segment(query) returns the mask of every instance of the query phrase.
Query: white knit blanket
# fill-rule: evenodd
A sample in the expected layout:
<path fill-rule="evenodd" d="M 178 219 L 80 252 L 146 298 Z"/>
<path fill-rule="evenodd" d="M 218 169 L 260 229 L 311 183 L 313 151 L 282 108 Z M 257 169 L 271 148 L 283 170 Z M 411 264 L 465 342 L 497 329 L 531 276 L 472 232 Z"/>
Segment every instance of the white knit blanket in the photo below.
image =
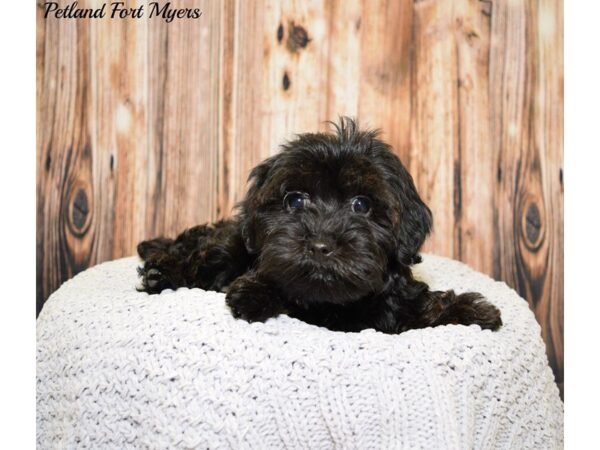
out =
<path fill-rule="evenodd" d="M 65 283 L 47 302 L 37 321 L 37 448 L 127 448 L 294 449 L 562 449 L 563 406 L 546 357 L 539 326 L 525 301 L 507 286 L 452 260 L 425 254 L 424 262 L 414 268 L 417 276 L 435 289 L 473 290 L 481 292 L 502 311 L 504 325 L 499 332 L 483 331 L 477 326 L 445 326 L 389 335 L 369 330 L 358 333 L 332 332 L 285 316 L 252 325 L 232 318 L 220 293 L 181 289 L 152 296 L 136 292 L 138 258 L 127 258 L 93 267 Z"/>

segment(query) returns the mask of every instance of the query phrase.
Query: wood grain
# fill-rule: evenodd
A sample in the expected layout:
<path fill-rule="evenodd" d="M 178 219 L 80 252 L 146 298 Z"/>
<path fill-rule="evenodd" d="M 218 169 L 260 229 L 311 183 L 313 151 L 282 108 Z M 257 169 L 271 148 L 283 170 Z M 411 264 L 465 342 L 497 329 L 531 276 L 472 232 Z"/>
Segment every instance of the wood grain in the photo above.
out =
<path fill-rule="evenodd" d="M 149 35 L 147 103 L 149 108 L 148 123 L 156 126 L 146 126 L 149 137 L 148 148 L 150 152 L 146 172 L 154 176 L 148 183 L 149 204 L 158 206 L 151 211 L 152 220 L 147 225 L 147 233 L 171 235 L 194 224 L 214 220 L 217 215 L 218 142 L 220 65 L 221 8 L 217 2 L 199 2 L 190 0 L 177 6 L 200 7 L 203 12 L 202 19 L 177 21 L 168 24 L 162 21 L 148 21 Z"/>
<path fill-rule="evenodd" d="M 454 2 L 439 2 L 432 0 L 426 0 L 414 4 L 414 78 L 412 99 L 414 107 L 411 113 L 412 126 L 411 131 L 411 163 L 409 168 L 424 199 L 432 210 L 434 218 L 434 230 L 425 247 L 425 251 L 433 251 L 449 257 L 453 256 L 456 247 L 455 219 L 460 218 L 454 211 L 461 207 L 460 198 L 460 191 L 455 192 L 455 154 L 458 150 L 458 129 L 457 54 L 454 36 L 455 21 L 453 7 Z"/>
<path fill-rule="evenodd" d="M 411 162 L 411 135 L 412 91 L 414 60 L 413 32 L 414 18 L 412 2 L 399 2 L 392 0 L 362 1 L 362 16 L 354 25 L 361 32 L 361 42 L 360 59 L 355 62 L 360 68 L 358 117 L 365 125 L 382 130 L 384 139 L 392 145 L 408 168 Z"/>
<path fill-rule="evenodd" d="M 95 262 L 94 253 L 104 258 L 111 258 L 110 252 L 103 252 L 107 243 L 101 243 L 100 249 L 95 239 L 98 234 L 99 222 L 93 213 L 96 206 L 92 181 L 92 143 L 88 128 L 90 71 L 89 62 L 89 30 L 83 23 L 63 21 L 45 21 L 43 26 L 44 41 L 38 43 L 38 70 L 41 75 L 38 79 L 39 93 L 37 104 L 39 115 L 37 127 L 38 153 L 37 157 L 38 173 L 37 199 L 38 205 L 38 226 L 37 235 L 38 251 L 37 262 L 38 291 L 42 295 L 37 304 L 62 282 Z M 38 5 L 38 18 L 41 22 L 42 10 Z"/>
<path fill-rule="evenodd" d="M 133 253 L 138 240 L 162 234 L 170 236 L 191 225 L 230 216 L 245 191 L 247 174 L 257 162 L 278 151 L 278 146 L 296 133 L 327 129 L 326 121 L 347 114 L 372 127 L 382 128 L 384 136 L 411 171 L 421 193 L 432 209 L 436 226 L 424 250 L 459 259 L 507 283 L 528 300 L 539 321 L 559 387 L 563 382 L 563 239 L 562 115 L 563 93 L 562 3 L 549 0 L 500 1 L 480 0 L 357 0 L 215 1 L 184 0 L 177 6 L 201 8 L 201 19 L 167 22 L 157 19 L 73 21 L 44 18 L 38 2 L 37 76 L 38 122 L 37 310 L 62 281 L 94 264 Z"/>

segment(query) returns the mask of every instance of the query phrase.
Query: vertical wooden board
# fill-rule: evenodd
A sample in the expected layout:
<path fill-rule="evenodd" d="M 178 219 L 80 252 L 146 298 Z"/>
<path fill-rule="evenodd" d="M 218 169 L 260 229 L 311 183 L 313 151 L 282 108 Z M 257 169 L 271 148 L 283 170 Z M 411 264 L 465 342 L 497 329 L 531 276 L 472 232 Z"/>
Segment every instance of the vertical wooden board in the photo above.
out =
<path fill-rule="evenodd" d="M 40 112 L 40 103 L 44 90 L 44 79 L 45 53 L 46 31 L 46 22 L 43 17 L 44 13 L 44 3 L 39 1 L 36 4 L 36 111 Z M 36 136 L 39 138 L 41 132 L 45 124 L 40 114 L 36 114 Z M 39 157 L 41 153 L 37 152 L 36 156 Z"/>
<path fill-rule="evenodd" d="M 494 3 L 492 14 L 492 36 L 490 60 L 490 92 L 492 115 L 493 142 L 498 154 L 496 190 L 494 194 L 496 211 L 495 277 L 503 279 L 529 301 L 542 327 L 542 334 L 546 342 L 549 359 L 558 383 L 562 384 L 562 303 L 563 299 L 562 200 L 561 172 L 562 150 L 562 44 L 560 7 L 553 8 L 545 3 L 541 8 L 535 0 L 525 2 Z M 546 33 L 549 26 L 554 33 Z"/>
<path fill-rule="evenodd" d="M 91 36 L 90 43 L 90 62 L 91 66 L 89 83 L 90 99 L 90 128 L 92 137 L 93 169 L 93 182 L 96 198 L 94 214 L 98 219 L 97 240 L 95 260 L 100 261 L 134 254 L 136 242 L 146 237 L 144 216 L 148 205 L 145 199 L 145 189 L 147 174 L 144 169 L 147 145 L 146 120 L 146 104 L 147 82 L 146 72 L 147 50 L 147 19 L 115 20 L 105 18 L 89 22 Z M 137 7 L 144 2 L 130 2 L 129 7 Z"/>
<path fill-rule="evenodd" d="M 219 67 L 220 72 L 219 83 L 218 163 L 217 174 L 218 198 L 216 216 L 219 220 L 230 216 L 235 207 L 236 201 L 235 187 L 240 183 L 235 181 L 235 177 L 239 177 L 235 169 L 236 160 L 235 155 L 237 113 L 236 109 L 237 101 L 235 86 L 236 72 L 236 63 L 239 52 L 236 39 L 238 24 L 239 0 L 226 0 L 221 2 Z"/>
<path fill-rule="evenodd" d="M 38 216 L 37 249 L 39 295 L 44 299 L 64 281 L 88 266 L 90 262 L 98 218 L 93 216 L 94 196 L 92 180 L 92 158 L 87 103 L 89 99 L 87 88 L 89 77 L 89 30 L 86 23 L 48 18 L 43 24 L 45 38 L 43 56 L 38 62 L 40 93 L 37 104 L 39 120 L 37 140 L 38 181 L 37 192 Z M 38 23 L 45 20 L 38 9 Z"/>
<path fill-rule="evenodd" d="M 411 153 L 409 169 L 414 178 L 421 195 L 433 212 L 434 222 L 434 230 L 424 247 L 424 251 L 429 251 L 452 258 L 455 250 L 454 219 L 455 215 L 454 172 L 455 150 L 458 144 L 458 137 L 456 120 L 458 103 L 456 86 L 457 74 L 457 56 L 454 35 L 455 22 L 453 6 L 454 2 L 444 2 L 432 0 L 425 0 L 414 3 L 414 51 L 412 93 L 413 97 L 411 113 Z"/>
<path fill-rule="evenodd" d="M 181 3 L 180 7 L 200 8 L 203 13 L 201 19 L 174 21 L 168 24 L 158 18 L 148 19 L 148 140 L 149 144 L 146 171 L 152 177 L 148 180 L 147 197 L 152 211 L 147 215 L 147 235 L 152 236 L 160 234 L 173 235 L 192 225 L 214 220 L 217 214 L 217 161 L 219 137 L 218 129 L 219 95 L 220 11 L 219 2 L 189 0 Z"/>
<path fill-rule="evenodd" d="M 490 28 L 489 7 L 478 0 L 463 0 L 453 2 L 455 8 L 453 17 L 455 26 L 457 77 L 457 104 L 456 115 L 458 140 L 454 155 L 454 257 L 467 263 L 476 269 L 485 273 L 493 274 L 493 250 L 494 236 L 493 213 L 493 192 L 496 175 L 494 169 L 495 164 L 494 149 L 491 143 L 488 88 Z"/>
<path fill-rule="evenodd" d="M 263 0 L 252 3 L 236 0 L 233 45 L 234 62 L 231 70 L 233 78 L 231 92 L 232 111 L 229 122 L 231 128 L 228 132 L 231 151 L 228 166 L 224 167 L 223 176 L 227 177 L 230 193 L 228 206 L 232 206 L 231 201 L 231 193 L 233 193 L 233 204 L 241 200 L 245 192 L 246 180 L 250 170 L 260 160 L 269 155 L 270 150 L 265 147 L 261 126 L 265 109 L 263 102 L 263 81 L 264 67 L 262 43 L 263 34 L 271 34 L 272 39 L 276 39 L 276 29 L 267 30 L 264 23 L 264 10 L 267 6 Z"/>
<path fill-rule="evenodd" d="M 413 0 L 379 0 L 362 2 L 363 13 L 360 23 L 361 39 L 360 60 L 356 62 L 360 68 L 360 77 L 359 118 L 363 124 L 382 129 L 383 133 L 382 137 L 393 147 L 405 165 L 410 168 L 411 129 L 410 125 L 411 109 L 411 74 L 413 63 L 412 43 L 413 21 Z"/>
<path fill-rule="evenodd" d="M 43 132 L 47 124 L 42 115 L 42 105 L 44 104 L 47 109 L 48 102 L 43 100 L 43 95 L 45 92 L 44 80 L 45 68 L 47 62 L 45 58 L 46 28 L 46 23 L 43 17 L 43 3 L 38 2 L 36 12 L 36 264 L 36 317 L 39 313 L 46 298 L 45 292 L 45 288 L 46 269 L 43 258 L 44 254 L 44 233 L 45 231 L 44 214 L 41 191 L 47 175 L 45 174 L 50 168 L 46 169 L 45 164 L 42 141 Z"/>
<path fill-rule="evenodd" d="M 562 166 L 563 152 L 563 56 L 562 2 L 542 0 L 535 3 L 534 14 L 535 21 L 531 33 L 536 35 L 534 41 L 536 43 L 534 65 L 536 83 L 533 98 L 533 117 L 534 127 L 533 146 L 538 150 L 540 169 L 540 196 L 545 214 L 541 217 L 539 231 L 530 208 L 525 214 L 528 243 L 538 246 L 536 258 L 528 269 L 537 276 L 535 282 L 544 282 L 539 297 L 534 296 L 536 316 L 542 325 L 542 334 L 547 344 L 550 362 L 562 393 L 564 378 L 563 353 L 563 308 L 564 286 Z M 534 233 L 541 235 L 536 241 Z"/>
<path fill-rule="evenodd" d="M 145 229 L 148 237 L 155 236 L 165 233 L 164 221 L 166 188 L 166 173 L 164 165 L 167 158 L 165 140 L 168 118 L 166 109 L 167 87 L 167 81 L 174 82 L 169 78 L 168 63 L 169 50 L 168 29 L 168 23 L 161 21 L 154 21 L 148 25 L 147 37 L 148 43 L 147 66 L 147 93 L 146 104 L 147 136 L 146 163 L 143 169 L 148 175 L 146 187 L 146 195 L 140 198 L 141 202 L 147 204 L 145 218 Z"/>
<path fill-rule="evenodd" d="M 293 1 L 278 2 L 270 0 L 256 3 L 252 7 L 246 2 L 240 2 L 238 9 L 239 17 L 236 33 L 237 57 L 235 72 L 236 131 L 235 148 L 235 170 L 231 172 L 231 183 L 236 185 L 236 200 L 240 200 L 246 189 L 245 180 L 253 166 L 266 157 L 277 152 L 280 145 L 295 134 L 325 127 L 324 120 L 319 114 L 325 101 L 323 94 L 327 77 L 327 44 L 328 14 L 324 1 L 305 2 Z"/>
<path fill-rule="evenodd" d="M 513 233 L 516 174 L 520 165 L 521 149 L 524 144 L 523 134 L 529 129 L 523 126 L 526 120 L 525 116 L 526 36 L 524 10 L 523 3 L 498 2 L 492 4 L 489 71 L 490 75 L 489 88 L 492 141 L 497 158 L 496 167 L 496 182 L 494 194 L 494 222 L 496 238 L 494 248 L 494 276 L 508 282 L 514 287 L 517 276 L 515 255 L 516 241 Z"/>
<path fill-rule="evenodd" d="M 265 28 L 267 32 L 263 37 L 263 47 L 265 59 L 264 99 L 266 108 L 264 119 L 266 145 L 273 153 L 277 151 L 280 144 L 297 133 L 313 131 L 326 128 L 324 121 L 329 118 L 320 116 L 321 106 L 326 100 L 323 94 L 327 89 L 327 64 L 329 48 L 329 13 L 327 2 L 323 0 L 315 0 L 308 2 L 300 0 L 287 0 L 283 2 L 272 1 L 265 9 Z M 281 43 L 278 38 L 280 24 L 284 28 Z"/>
<path fill-rule="evenodd" d="M 325 101 L 321 101 L 321 110 L 318 116 L 324 120 L 336 121 L 339 116 L 358 117 L 360 86 L 361 60 L 363 56 L 361 49 L 361 39 L 365 13 L 371 15 L 371 10 L 363 11 L 363 4 L 359 1 L 352 1 L 334 0 L 329 2 L 328 35 L 324 44 L 328 49 L 328 56 L 326 62 L 326 84 L 323 88 L 321 93 Z"/>
<path fill-rule="evenodd" d="M 413 154 L 414 162 L 410 165 L 418 186 L 423 195 L 432 199 L 429 203 L 434 215 L 434 233 L 424 248 L 465 261 L 477 269 L 490 274 L 493 269 L 492 245 L 494 234 L 493 220 L 494 155 L 490 140 L 488 84 L 489 28 L 489 9 L 485 3 L 474 0 L 463 0 L 454 2 L 418 2 L 415 6 L 415 43 L 413 95 L 413 147 L 409 142 L 407 151 Z"/>

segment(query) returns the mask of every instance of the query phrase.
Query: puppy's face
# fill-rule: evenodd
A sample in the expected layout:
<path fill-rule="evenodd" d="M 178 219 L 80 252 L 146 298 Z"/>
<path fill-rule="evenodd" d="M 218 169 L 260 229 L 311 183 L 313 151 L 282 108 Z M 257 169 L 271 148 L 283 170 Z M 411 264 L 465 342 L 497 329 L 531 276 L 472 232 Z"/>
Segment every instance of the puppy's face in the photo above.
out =
<path fill-rule="evenodd" d="M 388 279 L 389 269 L 397 264 L 411 264 L 431 226 L 431 214 L 417 194 L 410 176 L 386 144 L 378 140 L 374 132 L 359 132 L 352 121 L 343 121 L 335 134 L 305 134 L 284 147 L 283 151 L 255 168 L 251 175 L 252 184 L 242 207 L 243 233 L 248 250 L 257 254 L 258 272 L 276 283 L 291 297 L 304 302 L 348 303 L 381 290 Z"/>

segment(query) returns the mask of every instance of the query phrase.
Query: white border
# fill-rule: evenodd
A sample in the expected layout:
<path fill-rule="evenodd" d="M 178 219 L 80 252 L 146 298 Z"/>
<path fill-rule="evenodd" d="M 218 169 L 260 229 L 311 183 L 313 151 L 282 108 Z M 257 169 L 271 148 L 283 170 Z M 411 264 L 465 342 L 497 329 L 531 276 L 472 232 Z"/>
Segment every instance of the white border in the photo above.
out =
<path fill-rule="evenodd" d="M 600 290 L 595 282 L 600 280 L 599 247 L 600 219 L 600 67 L 597 48 L 600 38 L 600 6 L 598 2 L 565 2 L 565 162 L 564 166 L 565 206 L 565 436 L 565 449 L 583 449 L 598 446 L 598 415 L 600 395 L 600 348 Z"/>
<path fill-rule="evenodd" d="M 3 2 L 0 14 L 0 34 L 2 64 L 0 86 L 0 190 L 1 194 L 0 269 L 2 311 L 0 315 L 0 341 L 2 345 L 0 375 L 0 405 L 2 429 L 0 436 L 0 448 L 26 449 L 35 447 L 35 299 L 36 295 L 35 242 L 35 168 L 36 152 L 35 129 L 35 65 L 36 43 L 35 16 L 36 1 Z"/>
<path fill-rule="evenodd" d="M 597 442 L 597 420 L 600 396 L 598 348 L 600 341 L 600 291 L 595 283 L 600 277 L 598 258 L 600 225 L 600 157 L 600 69 L 597 46 L 600 41 L 600 5 L 596 2 L 566 2 L 565 15 L 565 332 L 565 360 L 566 448 L 587 448 Z M 1 121 L 0 172 L 2 216 L 2 250 L 0 259 L 2 279 L 2 312 L 0 316 L 0 341 L 2 345 L 2 361 L 0 391 L 3 430 L 0 436 L 0 448 L 35 448 L 35 440 L 35 206 L 35 2 L 14 2 L 6 2 L 0 15 L 1 51 L 3 66 L 0 77 Z"/>

